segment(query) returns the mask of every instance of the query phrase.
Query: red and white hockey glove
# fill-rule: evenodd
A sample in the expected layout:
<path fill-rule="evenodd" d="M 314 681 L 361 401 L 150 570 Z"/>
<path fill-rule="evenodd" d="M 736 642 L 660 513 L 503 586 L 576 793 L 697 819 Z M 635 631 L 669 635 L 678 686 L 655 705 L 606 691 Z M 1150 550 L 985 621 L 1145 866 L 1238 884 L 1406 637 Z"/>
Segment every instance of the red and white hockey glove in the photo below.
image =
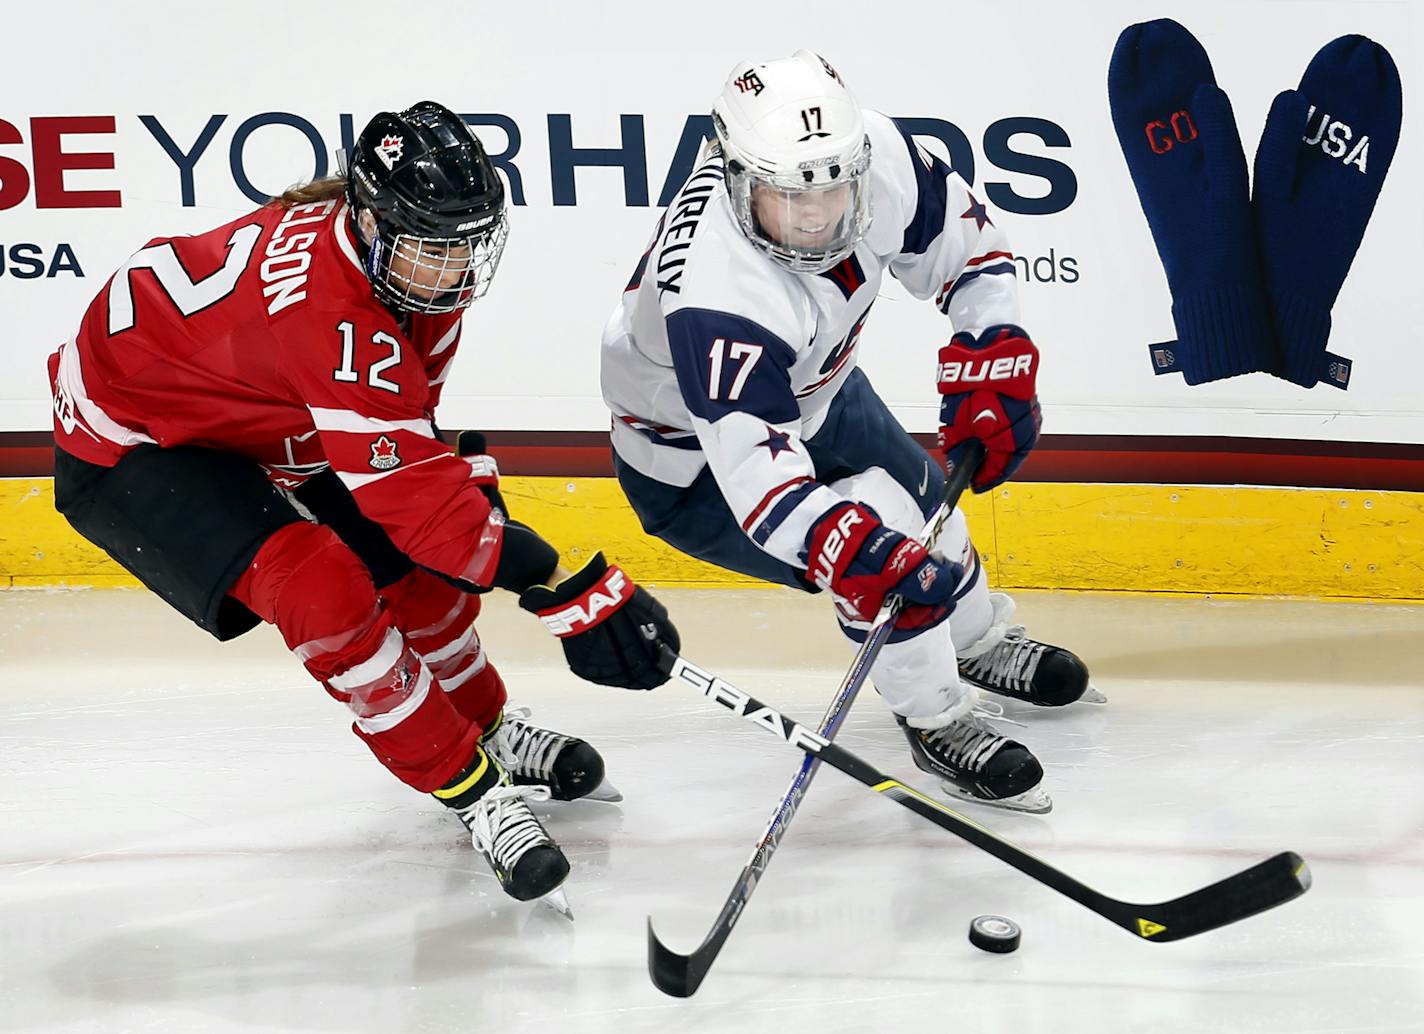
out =
<path fill-rule="evenodd" d="M 882 524 L 874 510 L 864 504 L 848 502 L 832 509 L 812 526 L 807 537 L 808 575 L 817 586 L 831 589 L 860 621 L 873 621 L 888 594 L 899 594 L 907 605 L 896 620 L 896 628 L 919 628 L 938 623 L 954 609 L 954 593 L 964 573 L 960 565 L 934 558 L 920 543 Z"/>
<path fill-rule="evenodd" d="M 520 607 L 535 614 L 561 640 L 567 662 L 577 676 L 597 684 L 643 690 L 655 688 L 668 680 L 657 663 L 664 644 L 675 653 L 680 650 L 680 638 L 663 605 L 616 566 L 609 566 L 600 551 L 579 571 L 555 586 L 533 586 L 519 596 Z"/>
<path fill-rule="evenodd" d="M 986 456 L 971 484 L 975 492 L 984 492 L 1011 478 L 1038 440 L 1042 417 L 1036 395 L 1036 379 L 1039 351 L 1023 330 L 1015 325 L 994 325 L 976 337 L 966 331 L 954 335 L 949 344 L 940 349 L 938 389 L 942 396 L 939 448 L 946 455 L 950 472 L 962 459 L 967 441 L 978 438 L 985 446 Z"/>
<path fill-rule="evenodd" d="M 472 467 L 472 478 L 494 508 L 509 517 L 509 512 L 499 490 L 499 471 L 495 459 L 487 453 L 487 443 L 484 433 L 472 430 L 465 430 L 458 433 L 456 450 L 459 456 L 466 459 Z"/>

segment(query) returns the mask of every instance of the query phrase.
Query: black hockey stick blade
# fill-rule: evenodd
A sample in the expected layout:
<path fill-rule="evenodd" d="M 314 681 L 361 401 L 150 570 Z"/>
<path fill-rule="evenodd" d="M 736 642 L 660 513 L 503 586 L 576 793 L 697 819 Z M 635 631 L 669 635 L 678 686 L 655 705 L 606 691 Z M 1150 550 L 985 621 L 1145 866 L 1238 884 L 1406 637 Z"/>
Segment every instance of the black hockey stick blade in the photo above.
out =
<path fill-rule="evenodd" d="M 651 916 L 647 922 L 649 974 L 653 983 L 660 991 L 671 996 L 685 998 L 692 996 L 700 986 L 721 946 L 730 933 L 731 927 L 715 927 L 701 946 L 688 956 L 672 951 L 661 942 L 654 931 Z"/>
<path fill-rule="evenodd" d="M 1311 874 L 1306 862 L 1295 852 L 1282 852 L 1245 870 L 1209 886 L 1160 905 L 1128 906 L 1130 925 L 1121 918 L 1114 919 L 1146 940 L 1157 942 L 1178 940 L 1233 923 L 1287 902 L 1305 893 L 1311 885 Z"/>
<path fill-rule="evenodd" d="M 762 842 L 752 862 L 744 869 L 712 927 L 702 942 L 691 954 L 685 955 L 674 951 L 661 942 L 654 931 L 651 916 L 648 920 L 648 967 L 651 980 L 660 991 L 675 997 L 690 997 L 698 990 L 750 898 L 779 840 L 777 836 Z"/>
<path fill-rule="evenodd" d="M 712 927 L 701 943 L 691 954 L 685 955 L 672 950 L 660 941 L 654 930 L 651 916 L 648 920 L 648 967 L 651 980 L 658 989 L 671 996 L 688 998 L 697 991 L 713 964 L 751 896 L 780 838 L 776 836 L 762 842 L 752 860 L 743 870 Z"/>

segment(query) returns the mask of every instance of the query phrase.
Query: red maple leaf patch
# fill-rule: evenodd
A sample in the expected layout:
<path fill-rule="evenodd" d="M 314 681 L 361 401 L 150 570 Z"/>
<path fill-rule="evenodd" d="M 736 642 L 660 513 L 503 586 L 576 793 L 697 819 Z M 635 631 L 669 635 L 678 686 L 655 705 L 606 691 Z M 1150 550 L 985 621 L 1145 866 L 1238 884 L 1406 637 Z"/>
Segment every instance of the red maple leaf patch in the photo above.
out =
<path fill-rule="evenodd" d="M 370 466 L 374 469 L 383 471 L 393 469 L 401 463 L 401 459 L 398 454 L 396 443 L 392 441 L 385 435 L 381 435 L 379 439 L 371 444 L 371 451 Z"/>

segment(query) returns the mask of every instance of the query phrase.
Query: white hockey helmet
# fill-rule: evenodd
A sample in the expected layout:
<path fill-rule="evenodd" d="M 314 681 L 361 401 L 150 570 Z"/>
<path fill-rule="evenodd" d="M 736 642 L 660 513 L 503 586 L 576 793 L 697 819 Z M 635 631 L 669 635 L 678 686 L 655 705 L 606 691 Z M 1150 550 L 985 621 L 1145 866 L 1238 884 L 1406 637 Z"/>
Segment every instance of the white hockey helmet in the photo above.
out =
<path fill-rule="evenodd" d="M 734 214 L 747 237 L 779 264 L 797 273 L 822 273 L 846 257 L 863 238 L 871 222 L 868 177 L 870 147 L 860 108 L 836 71 L 820 56 L 803 48 L 788 58 L 735 66 L 713 108 L 713 122 L 725 159 L 727 188 Z"/>

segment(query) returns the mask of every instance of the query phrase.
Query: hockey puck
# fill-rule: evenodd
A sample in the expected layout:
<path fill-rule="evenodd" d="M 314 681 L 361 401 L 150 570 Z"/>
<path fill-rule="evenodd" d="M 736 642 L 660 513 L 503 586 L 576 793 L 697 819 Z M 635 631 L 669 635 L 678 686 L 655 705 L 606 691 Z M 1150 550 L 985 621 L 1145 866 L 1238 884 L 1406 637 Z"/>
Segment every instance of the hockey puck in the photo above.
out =
<path fill-rule="evenodd" d="M 1002 916 L 983 915 L 972 919 L 969 931 L 969 939 L 972 944 L 984 951 L 992 953 L 1007 953 L 1015 951 L 1019 946 L 1021 935 L 1020 927 L 1012 921 Z"/>

